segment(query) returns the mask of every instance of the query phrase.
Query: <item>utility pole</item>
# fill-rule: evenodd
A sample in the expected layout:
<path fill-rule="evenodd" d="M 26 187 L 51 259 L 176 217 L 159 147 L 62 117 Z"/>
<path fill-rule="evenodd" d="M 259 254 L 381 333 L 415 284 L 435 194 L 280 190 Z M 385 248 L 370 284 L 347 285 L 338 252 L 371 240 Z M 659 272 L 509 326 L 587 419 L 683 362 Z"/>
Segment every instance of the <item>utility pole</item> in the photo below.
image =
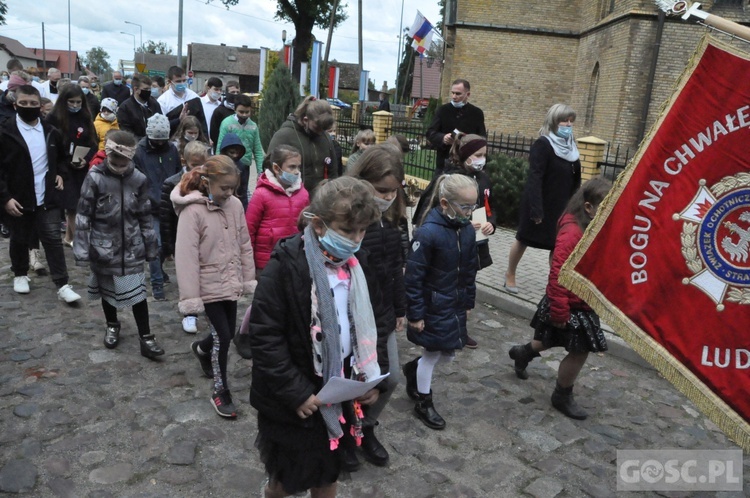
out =
<path fill-rule="evenodd" d="M 177 59 L 177 65 L 182 68 L 182 36 L 183 14 L 183 0 L 179 0 L 178 25 L 178 36 Z"/>
<path fill-rule="evenodd" d="M 73 76 L 72 62 L 71 35 L 71 15 L 70 0 L 68 0 L 68 30 L 69 46 L 68 50 L 69 60 L 68 62 L 69 76 L 72 80 Z"/>
<path fill-rule="evenodd" d="M 42 23 L 42 41 L 43 49 L 42 47 L 43 57 L 43 61 L 42 65 L 44 72 L 44 76 L 46 77 L 47 66 L 46 55 L 46 47 L 45 30 L 45 26 L 43 21 Z"/>
<path fill-rule="evenodd" d="M 358 0 L 358 64 L 359 68 L 360 80 L 363 70 L 363 4 L 363 0 Z M 360 106 L 360 117 L 365 116 L 364 101 L 361 101 Z M 368 89 L 369 85 L 369 81 L 365 83 L 365 96 Z"/>
<path fill-rule="evenodd" d="M 327 40 L 325 52 L 323 69 L 323 73 L 327 78 L 328 72 L 328 68 L 330 49 L 331 44 L 332 40 L 332 34 L 334 29 L 335 19 L 335 15 L 339 4 L 339 0 L 334 0 L 330 18 Z"/>

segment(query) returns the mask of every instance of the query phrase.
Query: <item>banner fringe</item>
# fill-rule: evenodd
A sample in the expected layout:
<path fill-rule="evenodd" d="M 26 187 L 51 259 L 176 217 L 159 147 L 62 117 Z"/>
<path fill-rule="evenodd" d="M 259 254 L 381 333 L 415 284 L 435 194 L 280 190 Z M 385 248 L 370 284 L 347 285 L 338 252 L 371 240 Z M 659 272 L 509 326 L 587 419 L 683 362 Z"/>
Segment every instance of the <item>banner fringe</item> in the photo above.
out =
<path fill-rule="evenodd" d="M 596 311 L 602 320 L 608 324 L 645 360 L 656 368 L 664 377 L 697 406 L 699 410 L 745 451 L 750 452 L 750 424 L 713 392 L 691 371 L 675 358 L 660 344 L 642 330 L 598 291 L 593 283 L 575 271 L 575 267 L 589 248 L 593 240 L 600 231 L 633 174 L 635 168 L 650 145 L 655 133 L 665 118 L 668 111 L 689 79 L 710 43 L 726 51 L 748 58 L 748 53 L 715 38 L 706 32 L 674 86 L 671 96 L 659 107 L 659 115 L 626 168 L 613 183 L 613 187 L 600 205 L 597 215 L 587 228 L 583 238 L 561 269 L 558 280 L 565 287 L 580 297 Z"/>

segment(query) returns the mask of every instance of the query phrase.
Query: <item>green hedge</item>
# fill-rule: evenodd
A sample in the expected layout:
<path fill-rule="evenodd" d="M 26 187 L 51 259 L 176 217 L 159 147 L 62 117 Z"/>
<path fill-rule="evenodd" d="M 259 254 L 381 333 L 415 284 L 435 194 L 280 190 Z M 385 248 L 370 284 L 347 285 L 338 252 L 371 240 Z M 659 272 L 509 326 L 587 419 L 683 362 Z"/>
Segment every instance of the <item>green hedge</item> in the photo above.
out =
<path fill-rule="evenodd" d="M 489 157 L 485 169 L 490 178 L 492 186 L 492 208 L 497 218 L 498 225 L 510 228 L 516 228 L 519 220 L 519 210 L 521 198 L 525 185 L 529 167 L 528 160 L 497 154 Z"/>

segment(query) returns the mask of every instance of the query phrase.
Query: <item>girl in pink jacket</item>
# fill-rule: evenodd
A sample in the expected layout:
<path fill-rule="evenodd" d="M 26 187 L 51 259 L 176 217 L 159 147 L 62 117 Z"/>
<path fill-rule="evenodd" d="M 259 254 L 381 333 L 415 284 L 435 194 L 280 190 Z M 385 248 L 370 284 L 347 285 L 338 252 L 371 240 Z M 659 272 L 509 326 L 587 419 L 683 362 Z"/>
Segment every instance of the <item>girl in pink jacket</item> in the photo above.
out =
<path fill-rule="evenodd" d="M 280 145 L 271 151 L 264 162 L 265 171 L 260 177 L 246 212 L 246 220 L 253 248 L 256 270 L 260 271 L 265 267 L 276 244 L 280 239 L 298 233 L 297 220 L 301 211 L 309 204 L 309 195 L 300 178 L 301 156 L 297 149 L 288 145 Z"/>
<path fill-rule="evenodd" d="M 185 174 L 170 196 L 178 216 L 178 224 L 175 248 L 175 264 L 180 296 L 179 310 L 183 315 L 205 313 L 208 318 L 211 334 L 201 341 L 192 342 L 191 349 L 198 359 L 205 376 L 215 379 L 211 403 L 221 417 L 234 418 L 236 413 L 227 383 L 227 363 L 228 349 L 236 327 L 237 302 L 241 295 L 252 291 L 255 278 L 255 270 L 251 246 L 241 201 L 233 195 L 239 179 L 239 173 L 231 159 L 225 156 L 212 156 L 204 165 Z"/>

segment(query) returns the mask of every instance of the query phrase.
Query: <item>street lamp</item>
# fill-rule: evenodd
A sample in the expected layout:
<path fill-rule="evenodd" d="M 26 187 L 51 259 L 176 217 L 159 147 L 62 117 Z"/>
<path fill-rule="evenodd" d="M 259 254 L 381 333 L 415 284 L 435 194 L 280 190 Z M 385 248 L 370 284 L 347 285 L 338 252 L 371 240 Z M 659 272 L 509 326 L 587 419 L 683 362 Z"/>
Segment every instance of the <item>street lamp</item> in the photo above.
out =
<path fill-rule="evenodd" d="M 142 63 L 145 62 L 145 56 L 142 37 L 142 25 L 133 22 L 127 21 L 123 21 L 127 24 L 133 25 L 139 27 L 140 37 L 140 45 L 142 56 Z"/>
<path fill-rule="evenodd" d="M 135 62 L 136 44 L 136 38 L 134 34 L 126 32 L 121 31 L 120 33 L 123 34 L 134 37 L 133 38 L 133 44 L 134 56 L 134 60 Z"/>

